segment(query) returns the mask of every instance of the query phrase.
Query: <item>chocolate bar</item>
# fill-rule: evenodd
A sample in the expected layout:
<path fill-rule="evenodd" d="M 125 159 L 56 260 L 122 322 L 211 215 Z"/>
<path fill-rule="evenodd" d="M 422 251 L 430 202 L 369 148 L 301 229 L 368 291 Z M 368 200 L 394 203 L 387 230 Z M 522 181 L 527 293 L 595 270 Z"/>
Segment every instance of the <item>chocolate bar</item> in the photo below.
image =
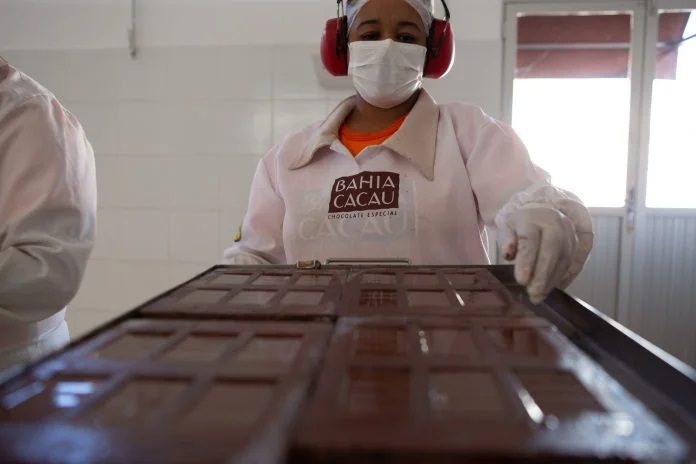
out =
<path fill-rule="evenodd" d="M 173 317 L 199 319 L 298 320 L 315 320 L 319 318 L 335 318 L 335 309 L 341 296 L 347 271 L 334 269 L 318 270 L 300 270 L 288 267 L 258 268 L 229 269 L 221 268 L 181 287 L 153 303 L 142 308 L 140 312 L 146 317 L 169 318 Z"/>
<path fill-rule="evenodd" d="M 670 376 L 679 405 L 629 369 L 626 352 L 615 360 L 612 348 L 625 349 L 626 344 L 606 345 L 607 335 L 627 338 L 608 323 L 587 326 L 581 318 L 584 309 L 559 291 L 542 306 L 532 306 L 510 272 L 481 267 L 355 266 L 303 269 L 287 266 L 217 267 L 147 303 L 0 386 L 0 462 L 298 462 L 609 462 L 620 461 L 691 462 L 695 456 L 696 428 L 689 420 L 688 407 L 691 384 L 638 350 L 642 360 L 653 363 L 651 372 Z M 604 347 L 594 346 L 594 329 L 605 334 Z"/>
<path fill-rule="evenodd" d="M 289 430 L 295 419 L 328 339 L 332 326 L 320 323 L 252 323 L 133 320 L 118 325 L 52 360 L 38 365 L 27 373 L 0 388 L 0 462 L 48 462 L 225 462 L 235 460 L 250 462 L 279 462 L 285 453 Z"/>
<path fill-rule="evenodd" d="M 378 315 L 387 316 L 413 316 L 518 317 L 532 315 L 490 272 L 482 268 L 375 268 L 350 272 L 338 309 L 338 315 L 349 317 Z"/>
<path fill-rule="evenodd" d="M 685 443 L 660 420 L 629 394 L 597 364 L 580 351 L 546 321 L 535 317 L 499 318 L 433 318 L 374 317 L 340 319 L 317 388 L 302 416 L 292 451 L 292 462 L 466 462 L 546 459 L 550 462 L 627 460 L 664 462 L 682 458 L 687 449 Z"/>

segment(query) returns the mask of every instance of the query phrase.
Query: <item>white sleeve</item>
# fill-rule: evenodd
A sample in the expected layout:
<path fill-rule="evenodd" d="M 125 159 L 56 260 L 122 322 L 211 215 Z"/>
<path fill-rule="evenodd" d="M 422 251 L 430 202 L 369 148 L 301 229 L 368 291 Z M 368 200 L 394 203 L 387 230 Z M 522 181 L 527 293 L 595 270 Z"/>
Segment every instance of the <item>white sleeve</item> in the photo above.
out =
<path fill-rule="evenodd" d="M 283 224 L 285 212 L 284 202 L 278 191 L 274 181 L 276 170 L 275 148 L 269 156 L 260 161 L 252 183 L 248 208 L 241 230 L 241 240 L 224 252 L 223 263 L 239 265 L 275 264 L 286 264 L 286 259 L 283 242 Z"/>
<path fill-rule="evenodd" d="M 552 187 L 550 175 L 533 163 L 525 145 L 513 128 L 480 112 L 474 117 L 455 117 L 457 135 L 466 159 L 466 165 L 477 202 L 479 213 L 486 225 L 490 227 L 500 228 L 501 219 L 525 205 L 533 203 L 542 204 L 557 209 L 567 216 L 574 224 L 578 238 L 578 243 L 570 270 L 572 280 L 582 269 L 592 248 L 594 237 L 590 212 L 574 194 Z"/>
<path fill-rule="evenodd" d="M 96 177 L 93 151 L 76 119 L 55 100 L 47 96 L 39 96 L 26 101 L 0 121 L 0 318 L 23 322 L 34 322 L 45 319 L 62 310 L 76 294 L 82 279 L 87 260 L 93 246 L 96 226 Z"/>
<path fill-rule="evenodd" d="M 465 154 L 466 166 L 477 202 L 480 216 L 487 226 L 494 226 L 494 220 L 497 213 L 510 199 L 514 194 L 527 189 L 532 185 L 549 182 L 549 175 L 533 163 L 523 142 L 511 127 L 488 116 L 482 112 L 475 117 L 458 122 L 457 136 Z"/>

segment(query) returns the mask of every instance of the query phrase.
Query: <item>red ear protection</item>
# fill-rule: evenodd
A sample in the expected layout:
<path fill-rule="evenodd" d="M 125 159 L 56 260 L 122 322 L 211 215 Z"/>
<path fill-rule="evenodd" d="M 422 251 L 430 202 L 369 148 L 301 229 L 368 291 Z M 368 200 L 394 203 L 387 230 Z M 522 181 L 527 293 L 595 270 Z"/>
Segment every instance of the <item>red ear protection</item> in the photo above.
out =
<path fill-rule="evenodd" d="M 429 78 L 438 79 L 446 75 L 453 65 L 455 56 L 455 36 L 450 23 L 450 13 L 445 0 L 441 0 L 445 9 L 446 19 L 442 20 L 437 19 L 433 21 L 427 44 L 428 50 L 424 76 Z M 323 63 L 328 72 L 334 76 L 346 76 L 348 72 L 348 17 L 341 14 L 342 0 L 337 0 L 339 7 L 338 17 L 327 21 L 323 34 L 321 44 L 321 55 Z"/>
<path fill-rule="evenodd" d="M 424 72 L 424 76 L 428 78 L 437 79 L 444 77 L 451 69 L 454 63 L 455 55 L 455 36 L 449 20 L 442 20 L 436 19 L 433 23 L 428 41 L 428 51 L 426 64 Z"/>
<path fill-rule="evenodd" d="M 348 73 L 348 42 L 347 38 L 348 20 L 347 16 L 342 16 L 338 18 L 328 20 L 322 36 L 321 45 L 321 55 L 324 66 L 331 75 L 336 76 L 346 76 Z"/>

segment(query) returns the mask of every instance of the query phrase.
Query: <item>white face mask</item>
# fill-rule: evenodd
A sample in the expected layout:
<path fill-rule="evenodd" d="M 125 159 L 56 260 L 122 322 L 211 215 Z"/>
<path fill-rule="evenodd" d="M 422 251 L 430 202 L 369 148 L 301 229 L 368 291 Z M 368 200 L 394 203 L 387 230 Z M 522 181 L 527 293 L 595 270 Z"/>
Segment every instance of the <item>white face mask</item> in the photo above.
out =
<path fill-rule="evenodd" d="M 373 106 L 385 109 L 392 108 L 404 102 L 422 87 L 427 48 L 419 45 L 398 43 L 389 39 L 381 41 L 356 41 L 349 44 L 349 75 L 352 79 L 355 88 L 362 98 Z"/>

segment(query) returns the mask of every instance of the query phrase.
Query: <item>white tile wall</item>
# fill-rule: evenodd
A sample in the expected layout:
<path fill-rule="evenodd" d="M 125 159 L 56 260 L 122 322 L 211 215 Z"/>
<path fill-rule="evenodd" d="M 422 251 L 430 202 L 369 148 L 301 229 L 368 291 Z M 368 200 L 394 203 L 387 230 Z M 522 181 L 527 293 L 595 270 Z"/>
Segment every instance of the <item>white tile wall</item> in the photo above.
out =
<path fill-rule="evenodd" d="M 169 221 L 168 214 L 164 211 L 152 209 L 112 209 L 104 208 L 99 210 L 99 220 L 97 244 L 93 254 L 96 259 L 109 259 L 158 260 L 167 260 L 169 256 L 168 242 L 169 236 Z"/>
<path fill-rule="evenodd" d="M 102 209 L 111 208 L 163 208 L 169 205 L 169 187 L 168 183 L 152 181 L 162 177 L 168 170 L 168 164 L 166 158 L 125 155 L 98 155 L 96 161 L 98 180 L 99 205 Z"/>
<path fill-rule="evenodd" d="M 170 258 L 177 262 L 196 263 L 216 263 L 220 257 L 218 250 L 219 216 L 217 212 L 192 213 L 186 212 L 178 212 L 170 214 L 169 223 L 170 237 L 169 242 Z"/>
<path fill-rule="evenodd" d="M 288 134 L 301 129 L 309 125 L 323 120 L 327 114 L 327 102 L 324 100 L 275 100 L 273 110 L 274 115 L 273 138 L 274 143 L 281 142 Z"/>
<path fill-rule="evenodd" d="M 335 2 L 323 0 L 139 0 L 136 5 L 137 25 L 137 43 L 142 48 L 162 47 L 238 45 L 256 44 L 269 45 L 297 43 L 311 44 L 318 40 L 321 25 L 336 13 Z M 9 49 L 38 50 L 83 49 L 89 50 L 127 46 L 127 30 L 130 26 L 130 0 L 0 0 L 0 44 Z M 448 2 L 452 15 L 452 24 L 460 40 L 496 40 L 500 38 L 503 0 L 453 0 Z M 438 4 L 438 16 L 443 14 Z"/>
<path fill-rule="evenodd" d="M 105 313 L 115 316 L 145 301 L 175 284 L 170 276 L 169 261 L 120 260 L 114 259 L 108 260 L 92 259 L 89 264 L 81 291 L 71 305 L 68 313 L 72 315 L 86 313 Z"/>
<path fill-rule="evenodd" d="M 221 210 L 237 209 L 246 207 L 248 197 L 252 179 L 260 159 L 260 156 L 248 155 L 250 156 L 240 156 L 221 158 L 219 162 L 218 175 L 220 175 L 218 204 Z"/>
<path fill-rule="evenodd" d="M 332 78 L 321 66 L 318 47 L 315 43 L 308 45 L 290 45 L 275 47 L 273 53 L 273 97 L 280 99 L 339 99 L 346 95 L 351 93 L 351 86 L 348 78 Z"/>
<path fill-rule="evenodd" d="M 51 89 L 82 122 L 95 149 L 98 172 L 99 202 L 98 240 L 80 292 L 71 305 L 68 318 L 74 337 L 218 263 L 224 249 L 232 244 L 233 237 L 245 213 L 251 181 L 260 158 L 288 133 L 324 118 L 329 110 L 352 91 L 348 80 L 331 78 L 321 69 L 316 45 L 285 44 L 270 46 L 242 46 L 143 48 L 133 61 L 124 49 L 1 51 L 9 61 Z M 439 100 L 466 99 L 482 105 L 495 115 L 499 105 L 496 65 L 501 57 L 485 55 L 499 51 L 498 42 L 460 43 L 460 64 L 446 80 L 427 84 Z"/>

